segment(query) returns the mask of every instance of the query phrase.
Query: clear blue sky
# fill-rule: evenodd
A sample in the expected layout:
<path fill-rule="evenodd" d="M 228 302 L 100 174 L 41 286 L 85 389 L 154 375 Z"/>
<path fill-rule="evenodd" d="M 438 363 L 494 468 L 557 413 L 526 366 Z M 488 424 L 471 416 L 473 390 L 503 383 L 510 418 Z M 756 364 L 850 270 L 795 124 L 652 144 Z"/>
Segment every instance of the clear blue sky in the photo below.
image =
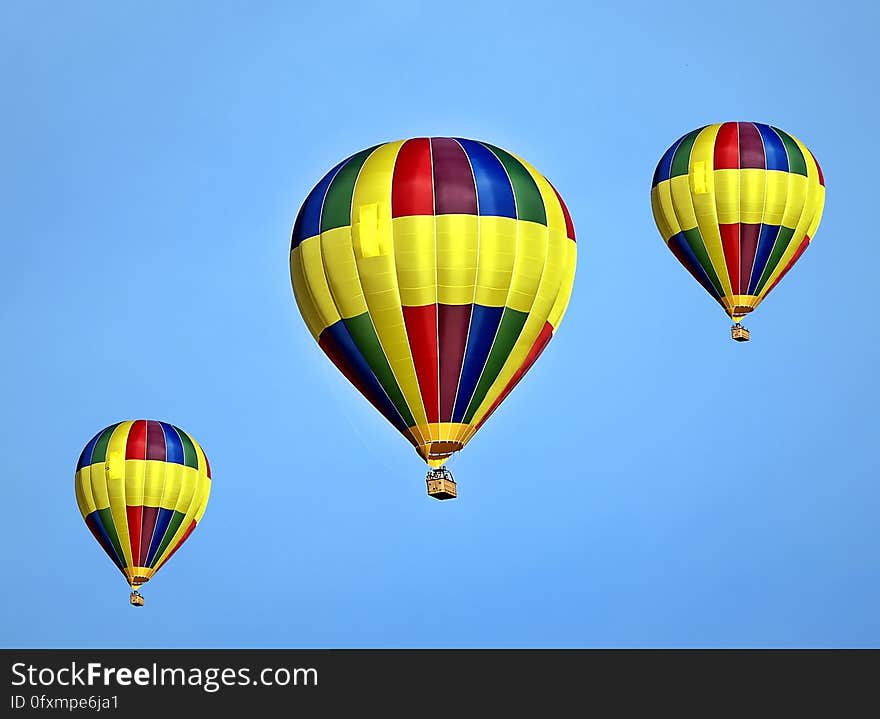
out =
<path fill-rule="evenodd" d="M 880 579 L 876 269 L 878 9 L 866 2 L 619 3 L 409 2 L 368 3 L 104 3 L 4 2 L 0 11 L 0 203 L 4 344 L 0 389 L 3 472 L 0 641 L 6 647 L 816 647 L 880 645 Z M 299 318 L 288 278 L 289 232 L 299 205 L 314 183 L 339 160 L 374 143 L 418 135 L 458 135 L 486 140 L 522 155 L 550 178 L 567 201 L 578 232 L 579 260 L 572 301 L 559 333 L 523 383 L 453 464 L 461 496 L 443 504 L 426 497 L 423 465 L 411 448 L 328 363 Z M 829 189 L 824 220 L 808 253 L 750 320 L 751 343 L 732 343 L 725 314 L 665 249 L 652 220 L 648 194 L 656 160 L 679 135 L 704 123 L 750 119 L 783 127 L 813 149 Z M 189 542 L 145 589 L 146 609 L 129 608 L 126 584 L 88 532 L 75 506 L 72 477 L 80 450 L 94 432 L 115 421 L 142 417 L 169 420 L 196 436 L 211 460 L 215 483 L 204 520 Z"/>

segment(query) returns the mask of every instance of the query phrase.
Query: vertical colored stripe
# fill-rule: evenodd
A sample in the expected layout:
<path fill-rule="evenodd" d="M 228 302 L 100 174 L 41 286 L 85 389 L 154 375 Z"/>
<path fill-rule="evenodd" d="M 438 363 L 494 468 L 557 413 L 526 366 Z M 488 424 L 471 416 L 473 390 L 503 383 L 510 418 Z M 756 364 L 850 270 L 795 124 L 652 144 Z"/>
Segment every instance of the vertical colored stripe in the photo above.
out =
<path fill-rule="evenodd" d="M 128 505 L 126 509 L 133 566 L 142 566 L 140 562 L 141 558 L 140 554 L 142 541 L 142 527 L 143 509 L 142 505 L 134 506 Z"/>
<path fill-rule="evenodd" d="M 415 421 L 407 403 L 388 362 L 372 323 L 369 313 L 365 313 L 342 321 L 373 373 L 401 416 L 408 426 L 413 426 Z"/>
<path fill-rule="evenodd" d="M 740 265 L 739 294 L 746 294 L 750 285 L 750 280 L 758 246 L 761 225 L 750 223 L 740 223 Z"/>
<path fill-rule="evenodd" d="M 690 155 L 698 135 L 705 128 L 701 128 L 691 132 L 682 139 L 674 152 L 670 168 L 670 178 L 674 177 L 687 175 L 689 171 Z"/>
<path fill-rule="evenodd" d="M 532 176 L 519 160 L 504 150 L 492 145 L 487 145 L 503 164 L 513 187 L 516 205 L 517 217 L 520 220 L 535 222 L 543 225 L 547 224 L 546 211 L 540 191 Z"/>
<path fill-rule="evenodd" d="M 179 435 L 171 425 L 163 422 L 160 422 L 165 437 L 166 453 L 166 461 L 178 464 L 184 464 L 184 451 L 182 442 Z"/>
<path fill-rule="evenodd" d="M 198 469 L 198 463 L 197 454 L 191 438 L 182 430 L 172 425 L 173 429 L 175 429 L 180 437 L 184 453 L 184 459 L 183 464 L 188 467 Z"/>
<path fill-rule="evenodd" d="M 103 431 L 97 433 L 85 446 L 79 458 L 76 468 L 78 472 L 82 468 L 88 466 L 92 463 L 91 459 L 96 445 L 103 432 Z"/>
<path fill-rule="evenodd" d="M 417 215 L 432 215 L 434 211 L 430 139 L 419 138 L 405 141 L 399 151 L 394 165 L 391 196 L 392 208 L 392 217 L 403 217 Z"/>
<path fill-rule="evenodd" d="M 137 420 L 132 425 L 129 431 L 126 443 L 125 456 L 126 459 L 138 459 L 142 460 L 146 458 L 146 420 Z"/>
<path fill-rule="evenodd" d="M 97 507 L 97 503 L 92 485 L 92 467 L 86 467 L 76 470 L 74 481 L 75 497 L 78 508 L 84 520 Z"/>
<path fill-rule="evenodd" d="M 739 169 L 739 151 L 738 130 L 737 123 L 732 122 L 722 123 L 716 137 L 714 151 L 714 169 Z"/>
<path fill-rule="evenodd" d="M 340 321 L 322 331 L 318 344 L 340 371 L 377 410 L 394 426 L 402 433 L 408 425 L 404 423 L 395 405 L 391 402 L 361 353 L 355 344 L 345 324 Z"/>
<path fill-rule="evenodd" d="M 147 431 L 146 440 L 147 444 L 146 451 L 146 460 L 166 461 L 166 450 L 165 437 L 163 429 L 159 423 L 155 421 L 147 421 Z"/>
<path fill-rule="evenodd" d="M 799 259 L 809 244 L 810 242 L 810 237 L 805 236 L 795 252 L 782 271 L 764 292 L 764 296 L 769 294 Z"/>
<path fill-rule="evenodd" d="M 576 242 L 575 230 L 573 222 L 566 204 L 559 193 L 554 186 L 550 185 L 558 201 L 563 214 L 566 228 L 566 237 Z"/>
<path fill-rule="evenodd" d="M 480 421 L 474 431 L 478 430 L 495 411 L 530 369 L 543 352 L 553 335 L 553 327 L 546 321 L 521 367 L 515 373 L 511 379 Z"/>
<path fill-rule="evenodd" d="M 723 294 L 720 287 L 715 287 L 709 278 L 704 267 L 697 258 L 691 246 L 686 237 L 685 233 L 679 233 L 670 238 L 668 244 L 669 248 L 680 262 L 705 289 L 716 298 L 720 299 Z"/>
<path fill-rule="evenodd" d="M 352 224 L 351 212 L 352 200 L 355 184 L 359 173 L 364 163 L 375 148 L 370 148 L 354 155 L 341 167 L 331 181 L 325 197 L 321 214 L 321 233 L 339 227 L 345 227 Z"/>
<path fill-rule="evenodd" d="M 740 234 L 739 223 L 732 224 L 720 224 L 719 227 L 728 277 L 730 281 L 732 290 L 732 294 L 740 294 L 739 284 L 740 278 Z"/>
<path fill-rule="evenodd" d="M 685 135 L 667 149 L 656 166 L 652 182 L 652 188 L 663 182 L 671 178 L 673 158 L 679 146 L 687 135 Z"/>
<path fill-rule="evenodd" d="M 765 159 L 763 143 L 759 132 L 756 126 L 752 123 L 738 123 L 739 137 L 739 168 L 750 168 L 765 169 Z"/>
<path fill-rule="evenodd" d="M 171 552 L 166 556 L 162 563 L 163 564 L 167 563 L 167 562 L 187 540 L 197 526 L 197 520 L 192 520 L 184 533 L 175 545 Z"/>
<path fill-rule="evenodd" d="M 472 305 L 442 305 L 438 306 L 438 332 L 440 352 L 440 422 L 451 422 L 463 363 L 472 309 Z"/>
<path fill-rule="evenodd" d="M 779 230 L 775 240 L 774 245 L 757 286 L 755 294 L 760 294 L 764 286 L 775 269 L 788 246 L 794 233 L 794 229 L 782 226 Z"/>
<path fill-rule="evenodd" d="M 470 423 L 474 414 L 500 372 L 516 341 L 528 316 L 528 312 L 522 312 L 506 307 L 503 314 L 497 334 L 495 338 L 488 358 L 464 418 L 464 423 Z"/>
<path fill-rule="evenodd" d="M 146 565 L 147 559 L 149 554 L 150 544 L 155 532 L 159 508 L 154 506 L 144 506 L 142 509 L 141 522 L 141 541 L 138 553 L 140 567 Z"/>
<path fill-rule="evenodd" d="M 766 170 L 789 171 L 788 159 L 785 147 L 780 136 L 769 126 L 764 124 L 755 123 L 755 126 L 758 130 L 762 138 L 765 156 Z"/>
<path fill-rule="evenodd" d="M 185 516 L 183 512 L 172 510 L 163 538 L 159 544 L 152 561 L 149 566 L 154 567 L 156 561 L 163 553 L 173 539 Z"/>
<path fill-rule="evenodd" d="M 291 251 L 306 239 L 320 234 L 321 228 L 321 213 L 327 191 L 332 181 L 341 167 L 349 160 L 347 159 L 337 165 L 329 172 L 323 178 L 312 190 L 301 207 L 294 224 L 291 242 Z"/>
<path fill-rule="evenodd" d="M 116 423 L 103 430 L 94 447 L 91 460 L 91 464 L 93 464 L 106 461 L 107 448 L 111 437 L 116 429 L 121 423 Z"/>
<path fill-rule="evenodd" d="M 480 143 L 464 139 L 456 139 L 467 154 L 473 173 L 477 190 L 479 215 L 484 216 L 494 216 L 513 218 L 517 218 L 513 188 L 504 167 L 496 155 Z"/>
<path fill-rule="evenodd" d="M 453 422 L 458 423 L 462 422 L 466 410 L 472 397 L 487 359 L 503 313 L 503 307 L 488 307 L 480 305 L 474 305 L 468 332 L 466 351 L 453 414 Z"/>
<path fill-rule="evenodd" d="M 93 515 L 95 524 L 103 533 L 112 547 L 121 568 L 126 567 L 125 556 L 113 518 L 111 507 L 98 509 Z"/>
<path fill-rule="evenodd" d="M 106 553 L 120 570 L 124 570 L 125 566 L 121 551 L 117 550 L 118 538 L 114 543 L 101 518 L 100 510 L 96 510 L 87 516 L 85 519 L 87 526 Z"/>
<path fill-rule="evenodd" d="M 753 295 L 757 293 L 757 286 L 767 264 L 779 230 L 779 226 L 762 224 L 760 227 L 757 246 L 749 283 L 747 293 Z"/>
<path fill-rule="evenodd" d="M 715 270 L 698 226 L 683 232 L 685 238 L 690 249 L 709 280 L 714 285 L 719 297 L 723 296 L 723 286 Z"/>
<path fill-rule="evenodd" d="M 788 159 L 789 171 L 804 176 L 808 176 L 805 157 L 795 141 L 792 137 L 783 131 L 777 128 L 773 128 L 780 137 L 785 148 L 786 154 Z"/>
<path fill-rule="evenodd" d="M 146 559 L 146 566 L 152 566 L 154 561 L 158 555 L 162 540 L 167 532 L 168 527 L 174 514 L 174 510 L 162 507 L 158 509 L 158 514 Z"/>
<path fill-rule="evenodd" d="M 434 213 L 438 215 L 451 214 L 477 214 L 477 192 L 472 170 L 466 154 L 460 144 L 451 138 L 432 138 L 431 143 L 432 149 L 433 179 L 435 199 Z"/>
<path fill-rule="evenodd" d="M 819 184 L 824 187 L 825 186 L 824 177 L 822 170 L 820 166 L 812 152 L 810 154 L 816 166 L 817 172 L 818 172 Z"/>
<path fill-rule="evenodd" d="M 418 307 L 402 307 L 404 321 L 427 420 L 430 424 L 439 421 L 439 365 L 437 315 L 437 304 Z"/>

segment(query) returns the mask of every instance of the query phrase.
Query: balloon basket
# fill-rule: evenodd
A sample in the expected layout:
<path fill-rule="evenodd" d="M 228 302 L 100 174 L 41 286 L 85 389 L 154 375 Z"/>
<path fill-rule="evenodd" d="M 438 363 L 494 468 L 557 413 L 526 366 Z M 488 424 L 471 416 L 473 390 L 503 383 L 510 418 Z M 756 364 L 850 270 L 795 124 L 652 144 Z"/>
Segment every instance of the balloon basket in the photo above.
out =
<path fill-rule="evenodd" d="M 130 605 L 138 607 L 144 606 L 144 600 L 143 596 L 136 591 L 132 591 L 130 595 Z"/>
<path fill-rule="evenodd" d="M 454 499 L 457 495 L 456 483 L 448 469 L 443 468 L 431 469 L 426 476 L 427 490 L 429 496 L 439 500 Z"/>
<path fill-rule="evenodd" d="M 750 338 L 750 334 L 749 330 L 737 322 L 731 328 L 731 335 L 732 339 L 738 342 L 747 342 Z"/>

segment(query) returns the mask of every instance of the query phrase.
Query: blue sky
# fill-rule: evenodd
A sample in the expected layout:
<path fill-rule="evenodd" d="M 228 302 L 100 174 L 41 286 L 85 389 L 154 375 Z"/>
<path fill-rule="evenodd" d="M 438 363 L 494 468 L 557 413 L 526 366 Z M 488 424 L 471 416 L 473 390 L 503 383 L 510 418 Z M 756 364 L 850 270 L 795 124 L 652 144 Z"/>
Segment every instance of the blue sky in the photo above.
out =
<path fill-rule="evenodd" d="M 865 2 L 746 2 L 735 3 L 420 2 L 332 3 L 97 3 L 5 2 L 0 10 L 0 202 L 4 345 L 0 383 L 3 476 L 0 641 L 6 647 L 866 647 L 880 644 L 877 328 L 873 309 L 878 250 L 873 228 L 876 186 L 876 5 Z M 460 499 L 440 503 L 425 496 L 423 465 L 407 443 L 348 385 L 314 344 L 296 310 L 286 268 L 290 227 L 312 185 L 341 158 L 379 142 L 420 135 L 457 135 L 491 141 L 528 159 L 556 185 L 572 212 L 580 246 L 572 302 L 558 334 L 526 379 L 454 463 Z M 812 149 L 824 171 L 829 192 L 822 224 L 804 258 L 749 321 L 751 343 L 732 343 L 725 314 L 665 249 L 651 218 L 649 191 L 655 162 L 670 143 L 689 129 L 724 120 L 758 120 L 785 128 Z M 145 589 L 145 610 L 129 608 L 125 582 L 88 533 L 74 502 L 73 475 L 80 449 L 96 431 L 117 420 L 142 417 L 169 420 L 196 436 L 211 460 L 215 483 L 205 518 L 192 538 Z"/>

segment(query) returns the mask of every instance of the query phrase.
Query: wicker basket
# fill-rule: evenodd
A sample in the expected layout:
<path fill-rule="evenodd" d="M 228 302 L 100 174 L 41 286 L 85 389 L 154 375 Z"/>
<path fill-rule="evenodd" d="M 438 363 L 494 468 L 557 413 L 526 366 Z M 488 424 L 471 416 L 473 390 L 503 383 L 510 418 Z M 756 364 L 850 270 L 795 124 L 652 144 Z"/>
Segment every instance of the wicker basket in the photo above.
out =
<path fill-rule="evenodd" d="M 749 330 L 744 327 L 740 326 L 733 326 L 731 329 L 731 333 L 732 339 L 736 341 L 741 342 L 749 341 L 750 335 Z"/>
<path fill-rule="evenodd" d="M 457 495 L 456 483 L 450 478 L 427 478 L 427 489 L 428 495 L 437 499 L 442 500 L 455 498 Z"/>

